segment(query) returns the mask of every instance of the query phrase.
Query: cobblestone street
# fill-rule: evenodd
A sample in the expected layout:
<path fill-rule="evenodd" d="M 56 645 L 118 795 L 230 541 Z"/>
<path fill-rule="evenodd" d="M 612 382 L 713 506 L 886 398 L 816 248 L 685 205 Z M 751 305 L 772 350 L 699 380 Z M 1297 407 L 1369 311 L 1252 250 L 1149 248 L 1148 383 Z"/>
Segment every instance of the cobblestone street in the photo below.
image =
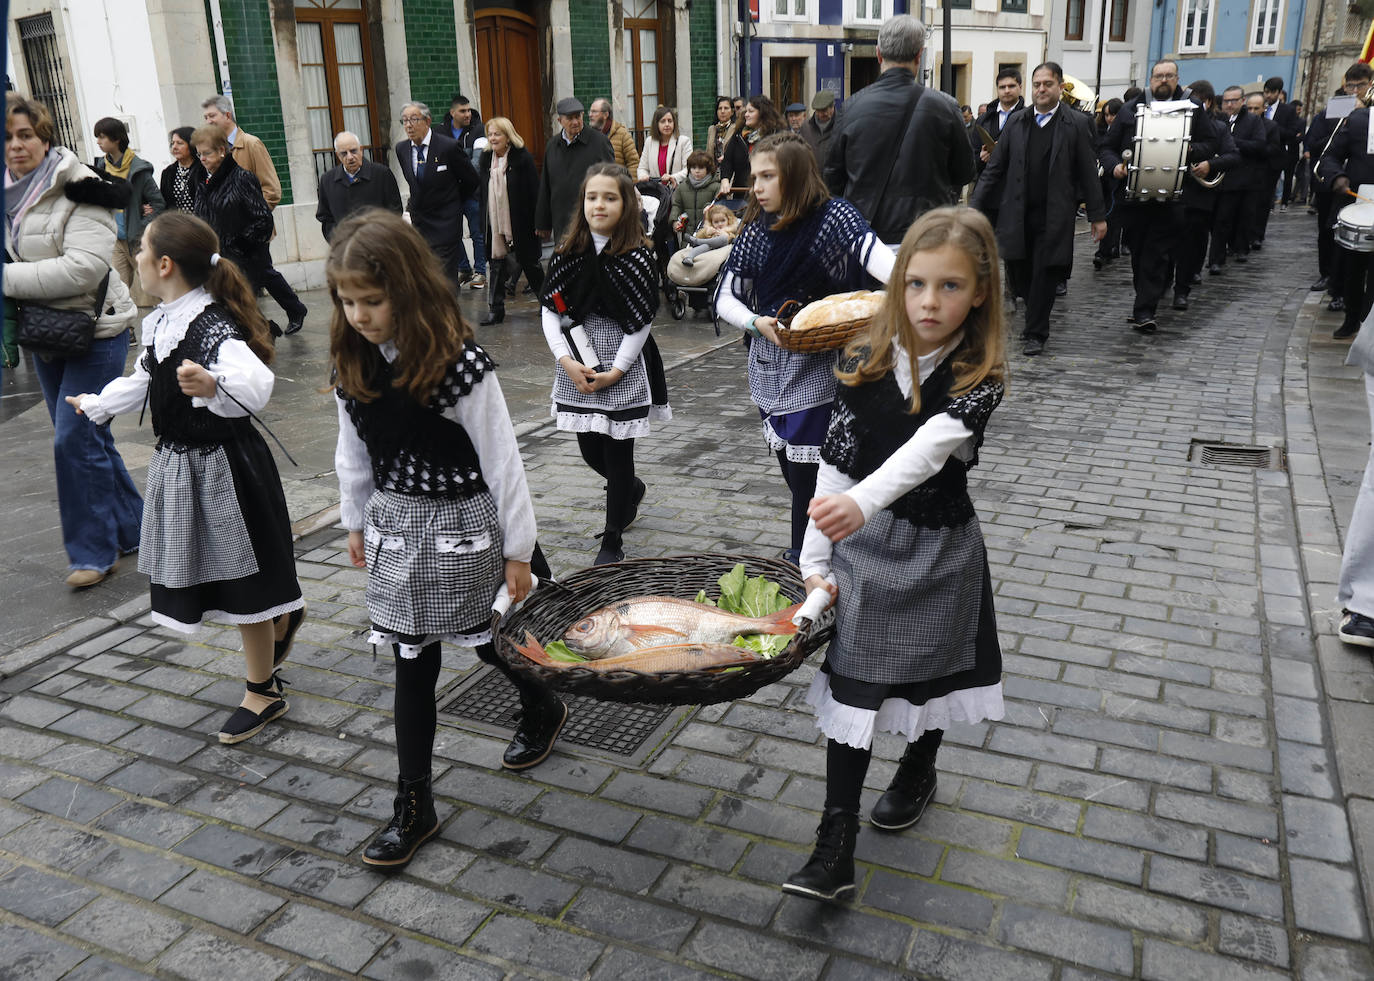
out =
<path fill-rule="evenodd" d="M 1363 388 L 1314 293 L 1313 220 L 1300 209 L 1273 217 L 1265 250 L 1194 290 L 1190 312 L 1162 312 L 1157 335 L 1131 332 L 1128 258 L 1095 274 L 1085 233 L 1043 357 L 1013 356 L 1011 382 L 970 483 L 989 549 L 1005 666 L 1006 720 L 948 730 L 935 805 L 905 834 L 861 826 L 857 898 L 833 907 L 782 895 L 778 887 L 808 856 L 823 795 L 824 747 L 803 698 L 820 657 L 746 700 L 668 713 L 636 754 L 562 743 L 547 762 L 521 776 L 498 769 L 508 730 L 443 714 L 434 773 L 443 829 L 404 873 L 386 877 L 361 865 L 361 848 L 392 811 L 391 654 L 368 648 L 362 572 L 349 566 L 342 531 L 328 526 L 301 538 L 296 556 L 310 612 L 286 668 L 290 714 L 241 747 L 220 747 L 214 733 L 243 690 L 237 630 L 210 628 L 190 640 L 149 624 L 146 581 L 129 567 L 53 625 L 63 567 L 51 482 L 50 428 L 30 410 L 0 423 L 7 475 L 25 473 L 24 511 L 48 521 L 41 566 L 21 551 L 4 575 L 7 596 L 24 596 L 24 643 L 0 646 L 0 947 L 0 979 L 241 978 L 699 978 L 860 981 L 907 977 L 996 981 L 1359 979 L 1373 977 L 1370 904 L 1374 882 L 1374 670 L 1333 634 L 1340 545 L 1368 449 Z M 664 329 L 674 419 L 636 447 L 649 495 L 625 546 L 629 558 L 707 550 L 776 557 L 786 543 L 787 494 L 748 398 L 742 347 L 718 344 L 705 320 Z M 601 481 L 580 461 L 573 438 L 545 424 L 548 357 L 530 304 L 517 307 L 496 357 L 517 421 L 543 543 L 557 576 L 591 562 L 600 525 Z M 318 395 L 325 308 L 313 294 L 309 365 L 282 348 L 291 409 L 274 401 L 268 421 L 305 466 L 284 469 L 296 519 L 332 504 L 333 400 Z M 1282 466 L 1213 465 L 1200 457 L 1204 441 L 1276 448 Z M 446 702 L 482 688 L 476 656 L 450 647 L 440 681 Z M 902 746 L 891 736 L 878 739 L 863 811 L 887 784 Z M 150 433 L 116 427 L 133 467 Z M 10 546 L 33 539 L 10 517 Z"/>

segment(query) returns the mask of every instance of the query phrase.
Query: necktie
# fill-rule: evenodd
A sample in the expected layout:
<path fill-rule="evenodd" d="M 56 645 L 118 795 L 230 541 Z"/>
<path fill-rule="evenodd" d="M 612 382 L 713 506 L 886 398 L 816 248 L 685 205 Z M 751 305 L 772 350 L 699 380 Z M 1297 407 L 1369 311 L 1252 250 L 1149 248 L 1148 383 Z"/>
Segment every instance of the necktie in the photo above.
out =
<path fill-rule="evenodd" d="M 1043 127 L 1051 117 L 1052 113 L 1047 112 L 1045 113 L 1036 113 L 1036 121 L 1038 126 Z"/>
<path fill-rule="evenodd" d="M 424 174 L 425 158 L 425 146 L 422 144 L 416 146 L 416 156 L 415 173 L 417 180 L 423 178 Z"/>

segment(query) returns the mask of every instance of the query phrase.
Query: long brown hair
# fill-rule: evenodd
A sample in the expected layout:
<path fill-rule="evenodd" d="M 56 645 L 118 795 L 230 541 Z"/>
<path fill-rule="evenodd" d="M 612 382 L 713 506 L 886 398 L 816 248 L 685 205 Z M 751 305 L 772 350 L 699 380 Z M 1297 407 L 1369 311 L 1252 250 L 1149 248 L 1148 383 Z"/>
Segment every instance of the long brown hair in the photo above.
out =
<path fill-rule="evenodd" d="M 264 364 L 271 364 L 275 354 L 267 321 L 259 309 L 251 285 L 234 262 L 221 256 L 212 265 L 211 260 L 220 247 L 216 233 L 205 221 L 186 212 L 166 211 L 145 227 L 143 248 L 149 249 L 154 260 L 164 257 L 170 258 L 187 284 L 194 288 L 203 286 L 216 302 L 225 308 L 244 333 L 247 345 Z"/>
<path fill-rule="evenodd" d="M 393 386 L 405 389 L 414 400 L 426 404 L 450 365 L 462 357 L 464 342 L 473 337 L 472 327 L 460 315 L 452 287 L 433 251 L 419 234 L 399 216 L 381 208 L 365 208 L 350 215 L 335 230 L 326 264 L 326 274 L 334 309 L 330 329 L 330 365 L 337 385 L 345 394 L 367 403 L 381 394 L 369 385 L 382 357 L 375 346 L 349 325 L 337 290 L 341 281 L 380 290 L 390 302 L 393 337 L 398 349 Z"/>
<path fill-rule="evenodd" d="M 745 128 L 748 133 L 758 133 L 762 137 L 784 130 L 786 125 L 771 98 L 765 94 L 757 94 L 746 100 L 746 107 L 750 105 L 754 106 L 758 114 L 758 124 L 750 130 L 744 122 L 743 118 L 739 119 L 740 126 Z"/>
<path fill-rule="evenodd" d="M 592 233 L 585 214 L 585 196 L 590 180 L 596 177 L 609 177 L 615 180 L 622 202 L 622 213 L 603 252 L 607 255 L 618 255 L 642 246 L 652 247 L 644 232 L 643 214 L 635 187 L 626 168 L 618 164 L 604 162 L 593 165 L 588 169 L 579 189 L 571 227 L 556 250 L 559 254 L 589 252 L 593 251 Z"/>
<path fill-rule="evenodd" d="M 890 370 L 894 361 L 893 340 L 898 339 L 908 354 L 912 379 L 919 379 L 914 330 L 905 309 L 906 269 L 915 253 L 952 245 L 970 258 L 975 272 L 975 287 L 985 294 L 981 304 L 971 309 L 963 325 L 963 341 L 950 357 L 954 376 L 949 395 L 963 395 L 985 380 L 1005 381 L 1007 374 L 999 258 L 993 229 L 983 213 L 965 206 L 947 206 L 928 211 L 909 227 L 897 254 L 883 305 L 866 332 L 850 343 L 845 355 L 861 359 L 853 370 L 836 372 L 842 383 L 853 386 L 876 380 Z M 919 384 L 913 384 L 909 413 L 920 411 Z"/>
<path fill-rule="evenodd" d="M 761 139 L 756 145 L 751 158 L 751 184 L 753 163 L 762 155 L 772 155 L 779 170 L 780 207 L 771 230 L 781 230 L 811 214 L 832 197 L 823 180 L 814 154 L 801 136 L 790 132 L 779 132 Z M 763 211 L 751 189 L 742 222 L 749 222 L 757 219 Z"/>

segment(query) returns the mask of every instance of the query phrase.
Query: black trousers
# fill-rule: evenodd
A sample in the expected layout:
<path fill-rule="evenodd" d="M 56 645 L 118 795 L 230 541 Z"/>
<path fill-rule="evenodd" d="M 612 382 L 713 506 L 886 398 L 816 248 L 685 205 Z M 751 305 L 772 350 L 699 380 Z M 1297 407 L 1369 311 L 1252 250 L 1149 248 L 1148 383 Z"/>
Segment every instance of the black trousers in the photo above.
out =
<path fill-rule="evenodd" d="M 1333 260 L 1335 247 L 1334 238 L 1334 223 L 1336 215 L 1334 204 L 1335 195 L 1328 191 L 1317 191 L 1313 196 L 1317 225 L 1317 244 L 1319 271 L 1321 276 L 1330 278 L 1335 273 Z M 1333 290 L 1333 295 L 1341 294 Z"/>
<path fill-rule="evenodd" d="M 1056 286 L 1068 277 L 1071 266 L 1047 264 L 1043 259 L 1050 247 L 1042 231 L 1034 229 L 1028 233 L 1026 246 L 1028 259 L 1006 260 L 1017 296 L 1024 297 L 1026 302 L 1024 339 L 1037 339 L 1043 342 L 1048 339 L 1050 318 L 1055 300 Z"/>
<path fill-rule="evenodd" d="M 543 283 L 544 271 L 537 259 L 528 264 L 519 262 L 514 253 L 509 253 L 506 257 L 491 260 L 489 264 L 490 277 L 487 288 L 487 300 L 490 310 L 494 313 L 503 313 L 506 299 L 506 290 L 508 283 L 519 278 L 519 274 L 522 269 L 529 284 L 537 295 Z M 511 263 L 516 265 L 515 276 L 511 276 Z"/>
<path fill-rule="evenodd" d="M 1199 275 L 1208 257 L 1208 241 L 1212 231 L 1216 208 L 1193 208 L 1185 206 L 1184 233 L 1175 257 L 1174 289 L 1176 293 L 1187 294 L 1191 291 L 1193 277 Z"/>
<path fill-rule="evenodd" d="M 243 258 L 231 256 L 238 264 L 255 292 L 259 289 L 265 289 L 272 298 L 279 304 L 290 320 L 299 320 L 305 317 L 307 309 L 281 274 L 272 264 L 270 257 L 264 248 L 262 256 L 255 258 Z"/>
<path fill-rule="evenodd" d="M 462 267 L 467 264 L 467 258 L 461 237 L 461 221 L 455 227 L 459 234 L 457 240 L 439 240 L 426 236 L 427 241 L 440 260 L 445 273 L 455 291 L 460 290 L 464 271 Z"/>
<path fill-rule="evenodd" d="M 1240 255 L 1248 255 L 1250 250 L 1249 223 L 1249 212 L 1248 208 L 1251 192 L 1247 190 L 1229 190 L 1223 185 L 1219 196 L 1213 221 L 1209 261 L 1210 265 L 1224 265 L 1228 251 Z"/>
<path fill-rule="evenodd" d="M 1131 253 L 1134 293 L 1133 316 L 1138 320 L 1153 319 L 1160 299 L 1168 286 L 1174 256 L 1183 233 L 1184 210 L 1180 202 L 1165 203 L 1135 203 L 1126 208 L 1123 217 L 1123 238 Z"/>
<path fill-rule="evenodd" d="M 810 501 L 814 497 L 820 464 L 801 463 L 788 460 L 785 451 L 779 450 L 776 455 L 791 497 L 791 526 L 790 549 L 799 553 L 801 549 L 809 518 L 807 511 Z"/>
<path fill-rule="evenodd" d="M 1295 176 L 1301 165 L 1299 146 L 1295 145 L 1286 150 L 1285 162 L 1282 172 L 1282 204 L 1287 205 L 1291 202 L 1293 196 Z"/>
<path fill-rule="evenodd" d="M 1255 192 L 1251 202 L 1251 242 L 1262 242 L 1266 234 L 1269 215 L 1273 206 L 1274 192 L 1280 171 L 1266 170 L 1264 176 L 1264 186 Z"/>
<path fill-rule="evenodd" d="M 1344 299 L 1345 306 L 1343 326 L 1348 328 L 1360 326 L 1374 304 L 1374 253 L 1357 253 L 1338 247 L 1342 269 L 1341 295 Z"/>

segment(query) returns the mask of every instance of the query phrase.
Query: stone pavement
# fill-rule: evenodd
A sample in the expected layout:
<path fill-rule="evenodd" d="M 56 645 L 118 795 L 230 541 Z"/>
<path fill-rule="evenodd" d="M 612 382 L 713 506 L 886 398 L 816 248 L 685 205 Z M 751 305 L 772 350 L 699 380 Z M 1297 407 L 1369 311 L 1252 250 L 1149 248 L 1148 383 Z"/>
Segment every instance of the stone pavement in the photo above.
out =
<path fill-rule="evenodd" d="M 389 812 L 392 782 L 390 663 L 364 645 L 363 574 L 347 565 L 337 529 L 303 537 L 297 564 L 312 610 L 289 665 L 291 714 L 250 744 L 221 749 L 212 734 L 242 688 L 236 632 L 210 629 L 190 641 L 149 625 L 142 594 L 81 624 L 67 643 L 38 640 L 0 656 L 0 879 L 0 978 L 291 977 L 950 979 L 1349 979 L 1374 976 L 1369 929 L 1371 687 L 1369 657 L 1343 651 L 1330 625 L 1339 535 L 1365 453 L 1364 402 L 1306 288 L 1313 271 L 1287 257 L 1310 254 L 1311 218 L 1275 215 L 1263 260 L 1229 268 L 1148 339 L 1125 329 L 1127 263 L 1093 274 L 1080 238 L 1078 269 L 1045 357 L 1013 360 L 1012 388 L 993 421 L 973 487 L 989 548 L 1006 666 L 1007 719 L 950 730 L 940 757 L 937 802 L 907 834 L 860 833 L 858 897 L 830 907 L 783 896 L 776 886 L 805 859 L 822 793 L 823 751 L 802 698 L 813 664 L 746 700 L 680 713 L 643 759 L 620 759 L 568 745 L 525 776 L 496 770 L 504 737 L 490 725 L 441 726 L 435 773 L 444 828 L 403 875 L 382 876 L 359 865 L 361 846 Z M 741 348 L 730 344 L 670 372 L 676 418 L 638 446 L 649 498 L 626 544 L 631 557 L 710 549 L 773 555 L 784 545 L 786 496 L 747 400 Z M 600 491 L 568 437 L 541 426 L 521 437 L 544 543 L 557 572 L 581 566 L 594 554 Z M 1190 458 L 1197 440 L 1286 448 L 1289 470 L 1215 466 Z M 318 409 L 286 424 L 299 443 L 325 442 L 333 416 Z M 886 785 L 901 746 L 881 739 L 864 806 Z M 449 650 L 441 684 L 455 692 L 477 666 L 470 652 Z"/>

